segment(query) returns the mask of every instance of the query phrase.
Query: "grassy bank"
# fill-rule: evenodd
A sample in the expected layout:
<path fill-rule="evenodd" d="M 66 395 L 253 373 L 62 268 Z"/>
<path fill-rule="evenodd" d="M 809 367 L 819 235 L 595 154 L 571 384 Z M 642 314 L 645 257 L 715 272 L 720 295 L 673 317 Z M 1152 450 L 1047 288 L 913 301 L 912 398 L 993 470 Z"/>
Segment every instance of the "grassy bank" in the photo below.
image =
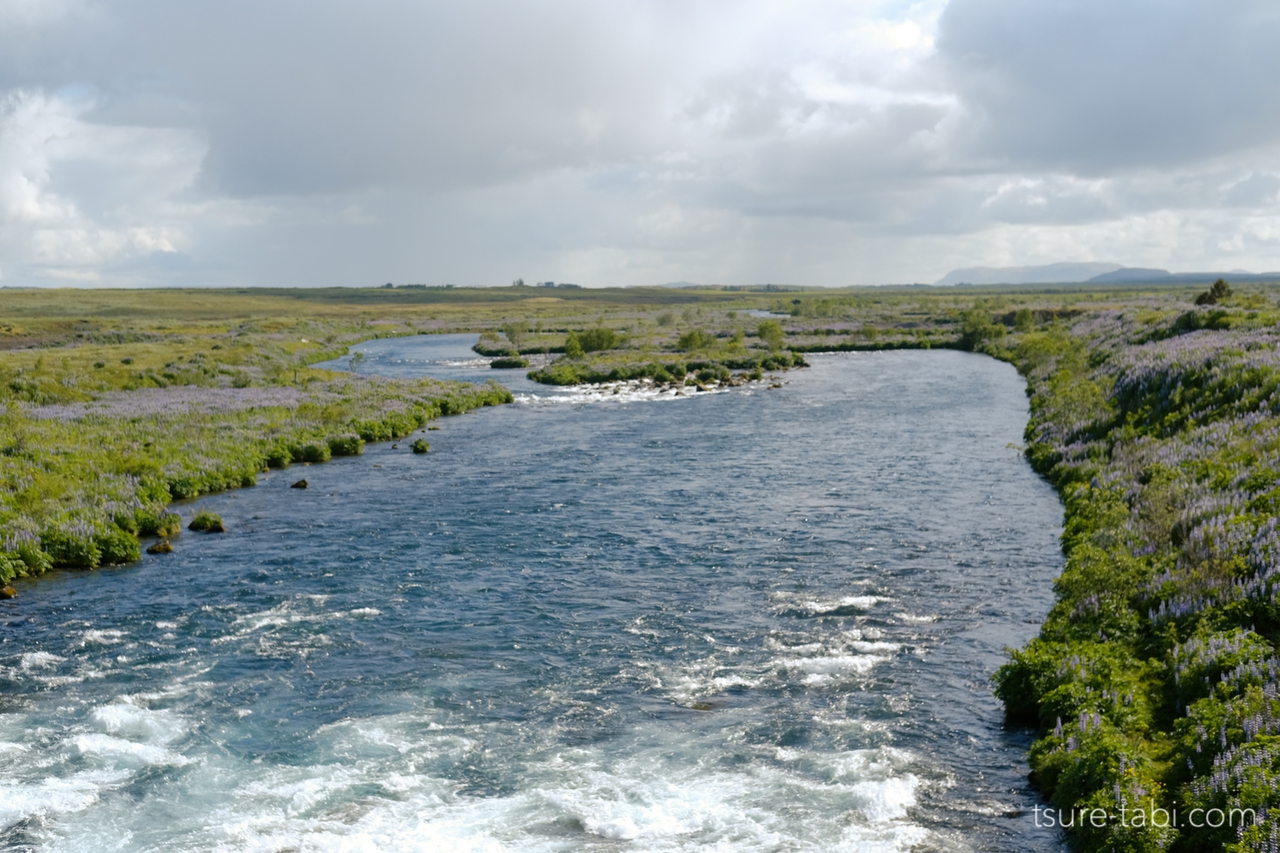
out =
<path fill-rule="evenodd" d="M 436 417 L 509 401 L 511 394 L 498 386 L 385 380 L 354 376 L 291 386 L 229 388 L 176 386 L 107 393 L 92 402 L 36 406 L 9 401 L 0 422 L 0 453 L 5 461 L 0 479 L 0 581 L 40 573 L 52 567 L 89 568 L 139 559 L 139 536 L 177 534 L 179 520 L 168 510 L 168 502 L 255 483 L 257 474 L 265 468 L 327 461 L 331 456 L 360 454 L 364 442 L 404 437 Z"/>
<path fill-rule="evenodd" d="M 1028 378 L 1032 410 L 1026 457 L 1060 490 L 1065 504 L 1065 569 L 1056 584 L 1057 601 L 1038 636 L 997 673 L 997 689 L 1012 722 L 1033 727 L 1040 734 L 1030 756 L 1035 781 L 1052 804 L 1044 819 L 1071 820 L 1074 846 L 1087 851 L 1266 851 L 1276 849 L 1277 828 L 1270 809 L 1280 807 L 1280 611 L 1276 602 L 1280 569 L 1280 396 L 1279 313 L 1272 302 L 1256 294 L 1210 306 L 1157 302 L 1090 312 L 1071 323 L 1026 336 L 1007 352 Z"/>

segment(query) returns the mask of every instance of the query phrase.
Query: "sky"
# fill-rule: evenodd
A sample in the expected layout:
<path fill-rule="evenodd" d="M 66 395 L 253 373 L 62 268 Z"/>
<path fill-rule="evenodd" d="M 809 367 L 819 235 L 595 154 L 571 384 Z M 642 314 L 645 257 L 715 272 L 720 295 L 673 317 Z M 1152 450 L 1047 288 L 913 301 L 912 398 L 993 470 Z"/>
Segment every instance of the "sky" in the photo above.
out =
<path fill-rule="evenodd" d="M 550 280 L 594 286 L 785 283 L 815 286 L 931 282 L 957 267 L 1098 261 L 1175 270 L 1280 270 L 1280 5 L 1272 0 L 926 0 L 912 3 L 817 0 L 402 0 L 267 0 L 176 3 L 169 0 L 0 0 L 0 286 L 364 286 L 394 283 L 493 285 Z"/>

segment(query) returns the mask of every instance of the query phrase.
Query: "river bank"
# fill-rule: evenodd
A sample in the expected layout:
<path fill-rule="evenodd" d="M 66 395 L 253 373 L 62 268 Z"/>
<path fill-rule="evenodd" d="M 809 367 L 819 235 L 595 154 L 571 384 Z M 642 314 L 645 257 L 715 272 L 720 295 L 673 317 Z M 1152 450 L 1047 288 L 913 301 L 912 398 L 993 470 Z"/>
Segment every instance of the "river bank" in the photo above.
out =
<path fill-rule="evenodd" d="M 140 557 L 141 537 L 177 535 L 182 521 L 169 509 L 169 502 L 255 484 L 259 472 L 298 463 L 320 463 L 334 456 L 359 454 L 365 442 L 392 440 L 409 435 L 435 418 L 511 401 L 511 394 L 499 386 L 354 376 L 311 381 L 301 386 L 219 388 L 180 386 L 111 392 L 85 402 L 31 406 L 11 402 L 0 419 L 0 446 L 5 458 L 0 493 L 0 581 L 40 574 L 51 568 L 85 568 L 132 562 Z"/>
<path fill-rule="evenodd" d="M 1043 338 L 1025 340 L 1013 356 L 1028 378 L 1032 413 L 1026 458 L 1059 489 L 1065 503 L 1064 572 L 1054 585 L 1058 598 L 1038 638 L 1016 653 L 997 675 L 997 689 L 1012 722 L 1032 727 L 1040 737 L 1030 753 L 1035 780 L 1059 816 L 1075 814 L 1072 841 L 1087 851 L 1265 851 L 1274 848 L 1280 795 L 1280 670 L 1276 650 L 1280 635 L 1280 546 L 1276 531 L 1280 477 L 1280 336 L 1272 303 L 1239 302 L 1173 311 L 1113 310 L 1097 314 Z"/>

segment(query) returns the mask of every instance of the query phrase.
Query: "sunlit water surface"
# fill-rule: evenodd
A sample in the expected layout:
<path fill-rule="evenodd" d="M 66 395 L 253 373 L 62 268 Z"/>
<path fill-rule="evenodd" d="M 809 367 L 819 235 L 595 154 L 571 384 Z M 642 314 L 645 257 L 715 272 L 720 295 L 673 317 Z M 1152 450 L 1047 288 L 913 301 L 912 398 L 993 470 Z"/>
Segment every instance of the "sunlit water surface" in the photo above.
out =
<path fill-rule="evenodd" d="M 497 373 L 521 394 L 516 404 L 442 420 L 426 457 L 383 443 L 357 457 L 265 475 L 259 487 L 207 497 L 180 509 L 221 512 L 230 530 L 222 536 L 183 534 L 174 553 L 121 569 L 60 573 L 20 585 L 21 598 L 0 604 L 0 848 L 42 851 L 837 851 L 1058 849 L 1055 837 L 1033 826 L 1022 735 L 1005 732 L 988 680 L 1006 646 L 1025 642 L 1050 604 L 1051 580 L 1060 569 L 1058 500 L 1015 451 L 1027 414 L 1022 382 L 1009 365 L 953 351 L 812 356 L 812 368 L 785 374 L 785 385 L 651 400 L 624 390 L 599 400 L 543 388 L 470 360 L 467 337 L 380 340 L 364 345 L 359 371 L 480 380 Z"/>

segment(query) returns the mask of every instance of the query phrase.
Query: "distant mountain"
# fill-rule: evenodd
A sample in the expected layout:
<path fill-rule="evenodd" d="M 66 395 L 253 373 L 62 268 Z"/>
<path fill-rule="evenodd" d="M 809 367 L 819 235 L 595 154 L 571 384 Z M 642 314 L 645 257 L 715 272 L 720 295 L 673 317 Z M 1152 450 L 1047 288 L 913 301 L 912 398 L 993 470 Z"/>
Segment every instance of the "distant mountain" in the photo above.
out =
<path fill-rule="evenodd" d="M 1139 282 L 1178 281 L 1177 277 L 1167 270 L 1150 268 L 1131 268 L 1125 267 L 1094 276 L 1087 280 L 1092 283 L 1106 283 L 1121 282 L 1130 283 Z"/>
<path fill-rule="evenodd" d="M 1148 283 L 1193 284 L 1211 283 L 1219 278 L 1237 283 L 1280 282 L 1280 273 L 1274 272 L 1254 273 L 1243 270 L 1235 270 L 1228 272 L 1203 272 L 1173 273 L 1162 269 L 1140 268 L 1123 268 L 1091 278 L 1088 283 Z"/>
<path fill-rule="evenodd" d="M 1126 267 L 1111 263 L 1056 263 L 1047 265 L 1001 268 L 979 267 L 954 270 L 935 283 L 935 286 L 967 285 L 1089 283 L 1094 284 L 1140 284 L 1147 283 L 1188 284 L 1211 283 L 1220 277 L 1232 282 L 1280 282 L 1280 273 L 1253 273 L 1248 271 L 1172 273 L 1165 269 Z"/>
<path fill-rule="evenodd" d="M 1059 263 L 1036 266 L 1008 267 L 1001 268 L 979 267 L 954 270 L 935 283 L 936 287 L 961 284 L 1021 284 L 1044 283 L 1075 283 L 1088 281 L 1123 268 L 1118 263 Z"/>

